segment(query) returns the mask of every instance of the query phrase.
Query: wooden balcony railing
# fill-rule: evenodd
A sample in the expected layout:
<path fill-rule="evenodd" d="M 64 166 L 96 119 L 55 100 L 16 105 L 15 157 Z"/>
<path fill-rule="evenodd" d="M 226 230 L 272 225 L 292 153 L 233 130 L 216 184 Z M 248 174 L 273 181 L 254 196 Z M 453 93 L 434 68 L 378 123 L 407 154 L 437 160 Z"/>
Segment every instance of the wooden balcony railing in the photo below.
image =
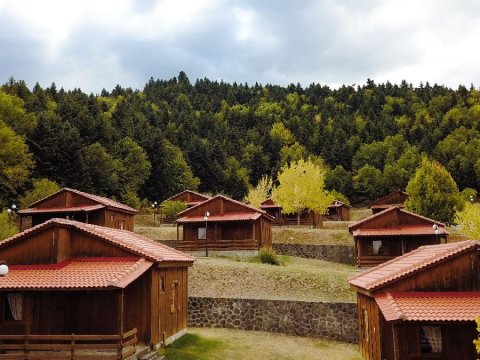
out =
<path fill-rule="evenodd" d="M 79 335 L 75 334 L 65 335 L 0 335 L 0 359 L 66 359 L 118 360 L 125 359 L 136 352 L 137 336 L 137 329 L 135 328 L 121 335 Z"/>
<path fill-rule="evenodd" d="M 216 240 L 208 239 L 208 249 L 220 251 L 225 250 L 258 250 L 258 244 L 257 240 L 252 239 L 234 240 Z M 175 247 L 178 249 L 186 251 L 205 250 L 207 245 L 205 240 L 187 240 L 181 240 L 176 242 Z"/>

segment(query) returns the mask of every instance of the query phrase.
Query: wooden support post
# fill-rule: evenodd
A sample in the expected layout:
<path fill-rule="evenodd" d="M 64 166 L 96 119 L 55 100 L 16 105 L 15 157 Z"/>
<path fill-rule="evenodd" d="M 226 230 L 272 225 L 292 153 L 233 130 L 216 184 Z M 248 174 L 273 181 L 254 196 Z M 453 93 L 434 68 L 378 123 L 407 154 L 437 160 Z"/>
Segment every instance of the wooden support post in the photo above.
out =
<path fill-rule="evenodd" d="M 71 335 L 71 343 L 70 341 L 71 349 L 71 360 L 74 360 L 75 358 L 75 335 L 73 332 Z"/>
<path fill-rule="evenodd" d="M 393 350 L 394 356 L 393 360 L 398 360 L 399 358 L 399 353 L 398 334 L 398 325 L 397 327 L 394 323 L 392 327 L 393 346 Z"/>
<path fill-rule="evenodd" d="M 118 331 L 120 336 L 118 352 L 117 351 L 118 359 L 122 359 L 122 345 L 123 341 L 124 325 L 124 293 L 123 289 L 122 289 L 119 294 L 118 303 L 118 309 L 119 307 L 118 316 L 119 316 L 118 323 Z"/>

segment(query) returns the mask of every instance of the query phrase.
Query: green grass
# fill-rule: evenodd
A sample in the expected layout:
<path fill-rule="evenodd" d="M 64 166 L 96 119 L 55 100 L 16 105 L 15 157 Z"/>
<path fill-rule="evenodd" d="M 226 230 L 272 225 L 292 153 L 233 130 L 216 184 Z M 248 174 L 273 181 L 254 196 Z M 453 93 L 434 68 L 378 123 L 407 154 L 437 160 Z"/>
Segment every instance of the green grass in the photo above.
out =
<path fill-rule="evenodd" d="M 343 343 L 314 338 L 290 336 L 282 334 L 276 334 L 264 332 L 223 329 L 190 328 L 187 334 L 166 348 L 164 352 L 167 360 L 247 360 L 251 359 L 260 360 L 274 359 L 283 360 L 305 360 L 309 359 L 330 360 L 361 360 L 357 345 Z"/>
<path fill-rule="evenodd" d="M 259 263 L 251 256 L 223 256 L 221 257 L 199 257 L 189 271 L 189 295 L 204 297 L 251 298 L 262 299 L 312 301 L 337 302 L 355 302 L 355 294 L 347 282 L 347 278 L 357 272 L 356 268 L 352 266 L 319 260 L 285 256 L 280 257 L 283 266 L 275 266 Z"/>
<path fill-rule="evenodd" d="M 219 339 L 212 339 L 201 337 L 200 335 L 193 333 L 188 333 L 165 348 L 164 353 L 167 359 L 176 360 L 189 360 L 212 359 L 213 354 L 221 352 L 225 347 L 225 342 Z"/>

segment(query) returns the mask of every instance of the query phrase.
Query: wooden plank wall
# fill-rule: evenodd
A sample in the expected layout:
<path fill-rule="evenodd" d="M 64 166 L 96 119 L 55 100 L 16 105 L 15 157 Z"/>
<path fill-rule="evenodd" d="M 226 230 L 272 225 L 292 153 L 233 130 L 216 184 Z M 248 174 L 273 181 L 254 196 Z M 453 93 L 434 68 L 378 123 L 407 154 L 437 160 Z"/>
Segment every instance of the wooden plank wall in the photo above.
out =
<path fill-rule="evenodd" d="M 366 360 L 381 360 L 381 347 L 380 336 L 382 329 L 380 328 L 379 311 L 378 307 L 374 299 L 360 293 L 357 293 L 357 312 L 359 328 L 359 346 L 362 357 Z M 364 310 L 366 310 L 368 314 L 368 326 L 365 324 L 364 315 Z M 366 331 L 365 327 L 368 327 L 368 340 L 365 335 Z"/>
<path fill-rule="evenodd" d="M 447 262 L 441 263 L 414 274 L 395 283 L 384 287 L 379 291 L 474 291 L 480 291 L 480 263 L 479 259 L 480 255 L 474 250 L 451 259 Z"/>
<path fill-rule="evenodd" d="M 139 343 L 147 344 L 151 344 L 152 300 L 152 270 L 149 270 L 140 277 L 133 283 L 128 286 L 124 291 L 124 332 L 137 327 L 137 336 Z"/>
<path fill-rule="evenodd" d="M 159 340 L 163 342 L 168 338 L 187 328 L 187 321 L 188 309 L 187 305 L 188 289 L 188 267 L 173 267 L 171 268 L 164 268 L 158 269 L 158 282 L 156 288 L 158 292 L 159 324 Z M 178 290 L 174 289 L 178 286 Z"/>

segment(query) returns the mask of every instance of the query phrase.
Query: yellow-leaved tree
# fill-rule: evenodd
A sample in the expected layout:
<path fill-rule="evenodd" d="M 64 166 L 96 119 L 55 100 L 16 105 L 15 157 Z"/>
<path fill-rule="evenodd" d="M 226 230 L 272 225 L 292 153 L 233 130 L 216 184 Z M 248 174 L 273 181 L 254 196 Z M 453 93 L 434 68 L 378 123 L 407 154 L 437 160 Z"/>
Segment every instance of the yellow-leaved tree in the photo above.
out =
<path fill-rule="evenodd" d="M 324 188 L 326 170 L 321 160 L 313 159 L 304 160 L 303 159 L 285 165 L 279 170 L 278 177 L 279 186 L 272 191 L 272 198 L 274 202 L 282 206 L 282 212 L 289 214 L 297 213 L 297 224 L 300 224 L 300 214 L 303 210 L 308 209 L 318 213 L 323 214 L 334 199 Z"/>
<path fill-rule="evenodd" d="M 473 341 L 474 345 L 476 346 L 476 350 L 479 355 L 480 353 L 480 335 L 479 338 Z M 480 318 L 478 318 L 476 320 L 477 326 L 477 330 L 480 334 Z"/>
<path fill-rule="evenodd" d="M 250 189 L 245 199 L 251 206 L 255 207 L 259 207 L 263 201 L 270 197 L 273 185 L 272 179 L 268 176 L 263 176 L 258 183 L 256 187 Z"/>
<path fill-rule="evenodd" d="M 457 222 L 460 226 L 459 227 L 461 233 L 471 238 L 476 240 L 480 239 L 480 204 L 476 203 L 472 204 L 466 201 L 464 209 L 456 214 L 456 218 Z"/>

